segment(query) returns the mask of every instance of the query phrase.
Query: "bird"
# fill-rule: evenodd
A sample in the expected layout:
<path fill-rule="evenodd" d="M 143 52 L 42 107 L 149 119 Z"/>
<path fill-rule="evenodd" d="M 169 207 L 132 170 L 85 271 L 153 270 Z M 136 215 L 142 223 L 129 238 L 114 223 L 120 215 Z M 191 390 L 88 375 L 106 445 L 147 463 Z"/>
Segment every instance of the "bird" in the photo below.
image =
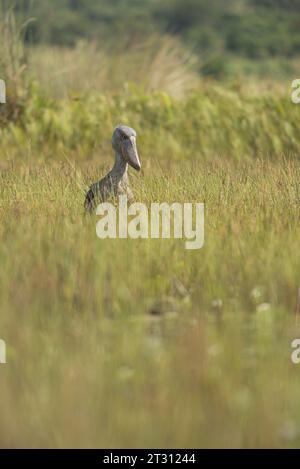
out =
<path fill-rule="evenodd" d="M 137 135 L 135 129 L 119 123 L 114 129 L 112 137 L 112 146 L 115 153 L 115 162 L 113 167 L 111 170 L 105 177 L 91 185 L 86 194 L 84 205 L 86 212 L 92 213 L 98 203 L 106 202 L 108 200 L 113 197 L 114 198 L 120 195 L 126 195 L 129 203 L 133 202 L 133 194 L 130 187 L 128 175 L 128 164 L 137 171 L 141 171 L 141 165 L 137 149 L 136 140 Z"/>

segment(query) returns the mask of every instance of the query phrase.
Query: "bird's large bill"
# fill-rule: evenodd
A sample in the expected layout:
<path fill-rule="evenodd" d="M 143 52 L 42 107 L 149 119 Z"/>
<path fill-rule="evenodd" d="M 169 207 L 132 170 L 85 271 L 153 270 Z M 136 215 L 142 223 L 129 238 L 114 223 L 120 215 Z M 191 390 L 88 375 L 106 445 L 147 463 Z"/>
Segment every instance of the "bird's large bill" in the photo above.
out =
<path fill-rule="evenodd" d="M 141 167 L 141 163 L 140 162 L 136 144 L 136 138 L 133 136 L 125 142 L 124 143 L 125 151 L 125 155 L 127 160 L 130 165 L 131 166 L 138 171 L 140 171 Z"/>

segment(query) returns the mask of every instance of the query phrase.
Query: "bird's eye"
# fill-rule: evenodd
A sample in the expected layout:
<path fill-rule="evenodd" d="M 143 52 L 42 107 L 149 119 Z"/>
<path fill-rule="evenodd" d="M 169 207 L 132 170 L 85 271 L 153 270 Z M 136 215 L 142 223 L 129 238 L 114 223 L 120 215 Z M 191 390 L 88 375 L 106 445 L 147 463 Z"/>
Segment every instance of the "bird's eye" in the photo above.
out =
<path fill-rule="evenodd" d="M 128 136 L 126 134 L 122 134 L 122 140 L 128 140 Z"/>

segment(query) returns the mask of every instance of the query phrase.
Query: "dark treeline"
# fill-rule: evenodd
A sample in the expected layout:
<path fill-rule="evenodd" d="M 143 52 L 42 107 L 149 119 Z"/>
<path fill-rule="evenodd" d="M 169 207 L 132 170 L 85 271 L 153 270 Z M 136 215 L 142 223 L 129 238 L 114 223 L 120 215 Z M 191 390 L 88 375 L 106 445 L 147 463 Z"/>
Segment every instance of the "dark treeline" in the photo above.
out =
<path fill-rule="evenodd" d="M 46 43 L 71 45 L 81 38 L 99 38 L 106 41 L 121 41 L 129 37 L 136 39 L 155 31 L 167 32 L 179 35 L 189 44 L 196 53 L 211 51 L 219 53 L 223 51 L 251 58 L 278 57 L 276 56 L 292 57 L 300 53 L 300 0 L 18 0 L 3 0 L 7 4 L 16 4 L 19 11 L 24 9 L 37 19 L 28 27 L 27 40 Z"/>

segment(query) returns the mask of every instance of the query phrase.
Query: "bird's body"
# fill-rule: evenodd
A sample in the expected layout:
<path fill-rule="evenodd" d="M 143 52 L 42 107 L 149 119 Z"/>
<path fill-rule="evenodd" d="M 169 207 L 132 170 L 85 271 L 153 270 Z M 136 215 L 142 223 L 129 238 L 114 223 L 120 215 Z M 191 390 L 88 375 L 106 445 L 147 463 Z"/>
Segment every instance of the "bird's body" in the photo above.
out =
<path fill-rule="evenodd" d="M 118 125 L 113 132 L 112 145 L 115 151 L 115 163 L 111 171 L 101 180 L 91 185 L 86 195 L 85 202 L 85 209 L 90 212 L 92 212 L 100 202 L 104 202 L 111 198 L 114 198 L 120 195 L 126 195 L 129 202 L 133 201 L 133 195 L 130 187 L 128 175 L 128 164 L 138 170 L 141 168 L 136 146 L 136 133 L 132 128 L 122 125 Z"/>

